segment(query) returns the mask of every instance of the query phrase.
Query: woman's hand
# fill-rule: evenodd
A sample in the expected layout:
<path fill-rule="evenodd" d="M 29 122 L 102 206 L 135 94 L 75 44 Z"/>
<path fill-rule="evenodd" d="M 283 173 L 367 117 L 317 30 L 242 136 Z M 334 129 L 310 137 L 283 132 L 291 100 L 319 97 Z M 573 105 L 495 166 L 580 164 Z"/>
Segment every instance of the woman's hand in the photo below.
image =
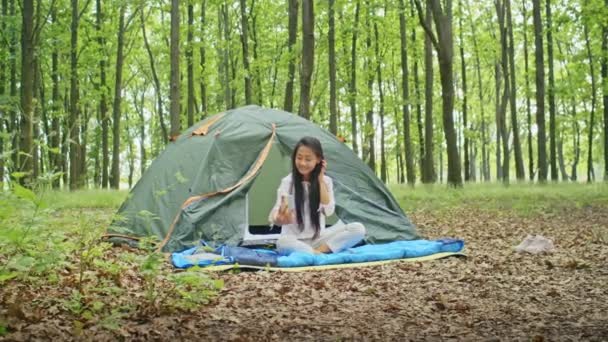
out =
<path fill-rule="evenodd" d="M 281 204 L 278 211 L 275 215 L 274 222 L 278 225 L 284 225 L 288 224 L 295 223 L 295 220 L 293 210 L 288 207 L 288 203 L 287 198 L 283 196 L 282 199 Z"/>
<path fill-rule="evenodd" d="M 318 178 L 321 183 L 322 181 L 323 183 L 325 174 L 327 167 L 327 161 L 324 159 L 322 159 L 320 163 L 321 165 L 321 169 L 319 173 L 319 178 Z"/>

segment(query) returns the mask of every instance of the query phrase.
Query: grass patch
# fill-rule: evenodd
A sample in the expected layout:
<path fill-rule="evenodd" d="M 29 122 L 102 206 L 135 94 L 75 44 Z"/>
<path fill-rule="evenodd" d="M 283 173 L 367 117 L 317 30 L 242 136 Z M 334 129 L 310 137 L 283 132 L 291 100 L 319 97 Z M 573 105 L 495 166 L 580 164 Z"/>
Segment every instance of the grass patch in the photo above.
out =
<path fill-rule="evenodd" d="M 469 184 L 459 189 L 449 187 L 445 185 L 425 185 L 412 188 L 405 185 L 396 185 L 390 186 L 392 193 L 405 211 L 421 210 L 442 211 L 462 207 L 473 207 L 488 210 L 511 210 L 520 215 L 529 215 L 541 212 L 560 210 L 564 208 L 576 208 L 603 205 L 608 205 L 608 184 L 604 183 L 587 184 L 571 183 L 549 183 L 542 185 L 525 183 L 506 186 L 498 183 L 488 184 Z"/>
<path fill-rule="evenodd" d="M 43 201 L 47 202 L 52 209 L 67 209 L 90 208 L 104 208 L 117 209 L 126 198 L 129 192 L 125 190 L 100 190 L 95 190 L 63 191 L 49 191 L 42 194 Z"/>

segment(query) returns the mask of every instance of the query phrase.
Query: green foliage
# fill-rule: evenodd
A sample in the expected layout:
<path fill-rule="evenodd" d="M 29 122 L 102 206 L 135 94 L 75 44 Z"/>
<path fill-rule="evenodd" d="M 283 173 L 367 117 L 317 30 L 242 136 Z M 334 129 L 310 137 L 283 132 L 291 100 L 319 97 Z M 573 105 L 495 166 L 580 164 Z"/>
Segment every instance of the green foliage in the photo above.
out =
<path fill-rule="evenodd" d="M 33 304 L 42 308 L 54 307 L 72 317 L 74 332 L 77 336 L 84 333 L 85 327 L 95 324 L 107 330 L 119 330 L 124 319 L 141 315 L 157 315 L 170 310 L 193 310 L 207 303 L 215 297 L 223 283 L 198 270 L 174 274 L 164 255 L 155 251 L 158 241 L 153 238 L 142 239 L 139 250 L 118 250 L 100 239 L 125 193 L 113 191 L 44 192 L 45 186 L 35 186 L 32 190 L 16 185 L 9 191 L 0 192 L 0 293 L 4 295 L 3 291 L 13 291 L 16 284 L 27 284 L 33 287 L 44 287 L 48 293 Z M 11 327 L 0 319 L 0 336 L 4 336 Z M 52 197 L 54 201 L 47 207 L 43 199 Z M 150 221 L 154 217 L 148 213 Z"/>
<path fill-rule="evenodd" d="M 189 271 L 172 275 L 170 279 L 173 281 L 178 298 L 173 301 L 172 305 L 177 308 L 187 309 L 191 310 L 209 302 L 224 285 L 223 280 L 210 278 L 208 274 L 200 271 L 198 268 L 193 268 Z"/>
<path fill-rule="evenodd" d="M 445 186 L 437 185 L 420 186 L 415 188 L 403 186 L 391 186 L 392 191 L 398 201 L 406 212 L 417 210 L 441 211 L 468 206 L 488 210 L 511 210 L 521 215 L 531 215 L 561 210 L 566 207 L 589 207 L 597 205 L 608 205 L 608 184 L 587 184 L 567 183 L 538 185 L 525 183 L 506 186 L 495 183 L 493 184 L 467 184 L 463 189 L 456 189 Z"/>

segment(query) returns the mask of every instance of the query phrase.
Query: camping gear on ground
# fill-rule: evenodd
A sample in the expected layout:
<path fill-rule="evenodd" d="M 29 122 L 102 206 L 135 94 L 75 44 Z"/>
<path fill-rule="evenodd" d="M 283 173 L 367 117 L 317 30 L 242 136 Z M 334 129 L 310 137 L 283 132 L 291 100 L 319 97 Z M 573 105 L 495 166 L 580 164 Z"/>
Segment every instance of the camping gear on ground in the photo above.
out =
<path fill-rule="evenodd" d="M 553 252 L 555 248 L 552 240 L 548 239 L 543 236 L 539 235 L 531 236 L 533 235 L 529 235 L 514 249 L 519 253 L 523 253 L 538 254 L 546 252 Z"/>
<path fill-rule="evenodd" d="M 326 254 L 312 254 L 300 252 L 295 252 L 288 255 L 281 255 L 275 251 L 264 249 L 253 249 L 240 247 L 220 246 L 215 252 L 215 261 L 206 259 L 197 262 L 196 257 L 200 250 L 196 247 L 177 253 L 173 253 L 171 259 L 176 268 L 186 268 L 194 266 L 226 265 L 230 263 L 238 264 L 238 267 L 249 268 L 257 266 L 266 267 L 297 268 L 301 269 L 310 266 L 321 266 L 345 264 L 358 265 L 362 263 L 410 258 L 417 258 L 439 254 L 443 257 L 451 255 L 459 255 L 464 246 L 464 241 L 456 239 L 442 239 L 438 240 L 423 240 L 397 241 L 383 244 L 367 245 L 351 248 L 341 252 Z"/>
<path fill-rule="evenodd" d="M 361 222 L 367 229 L 366 242 L 372 244 L 418 239 L 415 228 L 381 180 L 374 173 L 351 149 L 326 130 L 303 118 L 283 111 L 253 106 L 247 106 L 211 116 L 189 128 L 165 149 L 146 170 L 118 211 L 118 217 L 108 229 L 106 237 L 115 242 L 132 242 L 141 238 L 155 236 L 160 240 L 159 249 L 165 252 L 182 251 L 195 245 L 202 240 L 215 247 L 223 245 L 230 246 L 262 245 L 277 240 L 281 227 L 269 227 L 268 215 L 276 199 L 276 190 L 282 178 L 291 171 L 291 154 L 297 142 L 304 136 L 313 136 L 321 141 L 328 164 L 327 175 L 333 179 L 336 208 L 334 216 L 327 219 L 328 226 L 340 219 L 345 222 Z"/>

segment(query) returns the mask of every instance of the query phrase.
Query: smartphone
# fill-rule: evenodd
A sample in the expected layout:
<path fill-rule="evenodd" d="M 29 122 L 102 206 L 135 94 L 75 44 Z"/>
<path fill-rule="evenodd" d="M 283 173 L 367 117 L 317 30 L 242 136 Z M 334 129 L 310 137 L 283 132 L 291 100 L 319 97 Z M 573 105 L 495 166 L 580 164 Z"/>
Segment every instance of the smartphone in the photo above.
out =
<path fill-rule="evenodd" d="M 287 202 L 288 209 L 295 210 L 296 206 L 295 205 L 295 200 L 293 195 L 289 194 L 290 195 L 285 195 L 283 196 L 283 200 Z"/>

